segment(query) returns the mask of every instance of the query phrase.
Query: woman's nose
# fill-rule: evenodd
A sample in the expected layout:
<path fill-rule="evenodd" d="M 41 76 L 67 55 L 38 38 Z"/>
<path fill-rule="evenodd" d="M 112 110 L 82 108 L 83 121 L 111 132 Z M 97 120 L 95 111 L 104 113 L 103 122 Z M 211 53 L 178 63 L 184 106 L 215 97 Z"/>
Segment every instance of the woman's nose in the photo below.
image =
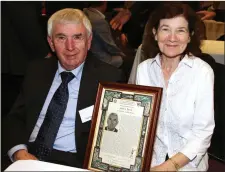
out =
<path fill-rule="evenodd" d="M 173 42 L 177 41 L 177 37 L 176 33 L 171 32 L 169 36 L 169 41 Z"/>

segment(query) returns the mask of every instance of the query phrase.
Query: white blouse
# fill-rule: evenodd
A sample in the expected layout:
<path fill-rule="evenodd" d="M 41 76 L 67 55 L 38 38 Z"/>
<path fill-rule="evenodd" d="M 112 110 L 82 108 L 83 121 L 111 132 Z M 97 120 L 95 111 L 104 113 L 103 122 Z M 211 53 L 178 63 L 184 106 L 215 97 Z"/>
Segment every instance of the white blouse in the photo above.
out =
<path fill-rule="evenodd" d="M 171 157 L 180 151 L 192 161 L 188 164 L 179 170 L 184 170 L 200 171 L 208 169 L 208 159 L 207 150 L 209 147 L 215 124 L 214 121 L 214 74 L 212 68 L 204 61 L 197 57 L 185 55 L 185 56 L 180 62 L 177 68 L 171 76 L 168 82 L 168 87 L 166 88 L 162 71 L 161 69 L 160 56 L 158 55 L 153 59 L 147 59 L 138 66 L 136 84 L 140 85 L 162 87 L 163 89 L 163 93 L 157 129 L 151 166 L 153 167 L 164 162 L 167 154 Z"/>

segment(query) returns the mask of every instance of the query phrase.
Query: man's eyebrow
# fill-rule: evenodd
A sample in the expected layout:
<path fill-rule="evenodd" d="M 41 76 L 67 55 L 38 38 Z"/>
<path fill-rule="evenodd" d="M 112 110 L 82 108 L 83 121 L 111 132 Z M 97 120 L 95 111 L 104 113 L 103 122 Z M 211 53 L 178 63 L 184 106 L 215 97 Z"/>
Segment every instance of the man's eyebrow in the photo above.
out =
<path fill-rule="evenodd" d="M 66 35 L 62 33 L 58 33 L 57 35 L 56 33 L 56 37 L 62 36 L 66 36 Z"/>
<path fill-rule="evenodd" d="M 72 36 L 79 37 L 83 35 L 82 33 L 77 33 L 79 34 L 75 34 Z"/>

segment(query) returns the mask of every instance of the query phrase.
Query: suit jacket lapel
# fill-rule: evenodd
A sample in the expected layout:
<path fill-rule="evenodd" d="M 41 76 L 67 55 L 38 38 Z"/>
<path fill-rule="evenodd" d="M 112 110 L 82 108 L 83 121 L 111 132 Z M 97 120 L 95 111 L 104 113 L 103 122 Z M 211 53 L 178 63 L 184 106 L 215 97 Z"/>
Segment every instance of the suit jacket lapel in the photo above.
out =
<path fill-rule="evenodd" d="M 78 101 L 77 103 L 76 130 L 76 136 L 78 136 L 82 133 L 80 132 L 89 132 L 91 121 L 83 123 L 81 121 L 80 114 L 78 113 L 79 111 L 92 105 L 94 101 L 95 103 L 96 93 L 93 89 L 93 88 L 97 88 L 98 84 L 98 80 L 96 75 L 96 69 L 97 67 L 94 59 L 95 58 L 90 55 L 89 54 L 85 62 L 82 75 L 79 91 Z"/>
<path fill-rule="evenodd" d="M 49 91 L 51 86 L 56 72 L 58 67 L 57 64 L 57 60 L 55 57 L 51 57 L 51 59 L 46 59 L 46 60 L 42 67 L 38 72 L 35 77 L 35 79 L 32 84 L 33 85 L 37 88 L 33 89 L 31 89 L 31 94 L 33 95 L 29 101 L 29 111 L 31 111 L 27 113 L 35 114 L 35 118 L 32 114 L 33 118 L 34 117 L 32 121 L 33 121 L 33 124 L 29 125 L 32 127 L 36 124 L 37 120 L 42 109 Z M 32 103 L 35 101 L 37 103 Z M 34 98 L 35 96 L 35 100 Z"/>

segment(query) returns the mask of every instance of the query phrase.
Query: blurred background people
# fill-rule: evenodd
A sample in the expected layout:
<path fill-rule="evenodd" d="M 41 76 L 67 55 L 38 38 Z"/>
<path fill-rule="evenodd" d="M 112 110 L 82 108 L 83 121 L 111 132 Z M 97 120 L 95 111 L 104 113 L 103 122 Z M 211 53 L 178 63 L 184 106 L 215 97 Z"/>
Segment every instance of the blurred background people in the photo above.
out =
<path fill-rule="evenodd" d="M 93 30 L 93 39 L 90 51 L 97 57 L 101 60 L 107 63 L 119 68 L 123 63 L 123 59 L 125 55 L 119 48 L 114 41 L 111 32 L 109 24 L 106 20 L 105 17 L 104 13 L 106 12 L 107 6 L 107 1 L 92 1 L 94 2 L 89 2 L 90 7 L 88 8 L 84 8 L 84 12 L 88 17 L 91 22 Z"/>
<path fill-rule="evenodd" d="M 31 60 L 39 58 L 45 58 L 50 52 L 45 36 L 42 31 L 42 26 L 40 22 L 41 10 L 41 2 L 12 2 L 6 1 L 1 3 L 2 7 L 2 43 L 2 93 L 2 97 L 4 101 L 4 105 L 2 109 L 2 115 L 5 116 L 8 112 L 15 100 L 19 92 L 20 86 L 24 76 L 26 69 L 27 65 Z"/>

